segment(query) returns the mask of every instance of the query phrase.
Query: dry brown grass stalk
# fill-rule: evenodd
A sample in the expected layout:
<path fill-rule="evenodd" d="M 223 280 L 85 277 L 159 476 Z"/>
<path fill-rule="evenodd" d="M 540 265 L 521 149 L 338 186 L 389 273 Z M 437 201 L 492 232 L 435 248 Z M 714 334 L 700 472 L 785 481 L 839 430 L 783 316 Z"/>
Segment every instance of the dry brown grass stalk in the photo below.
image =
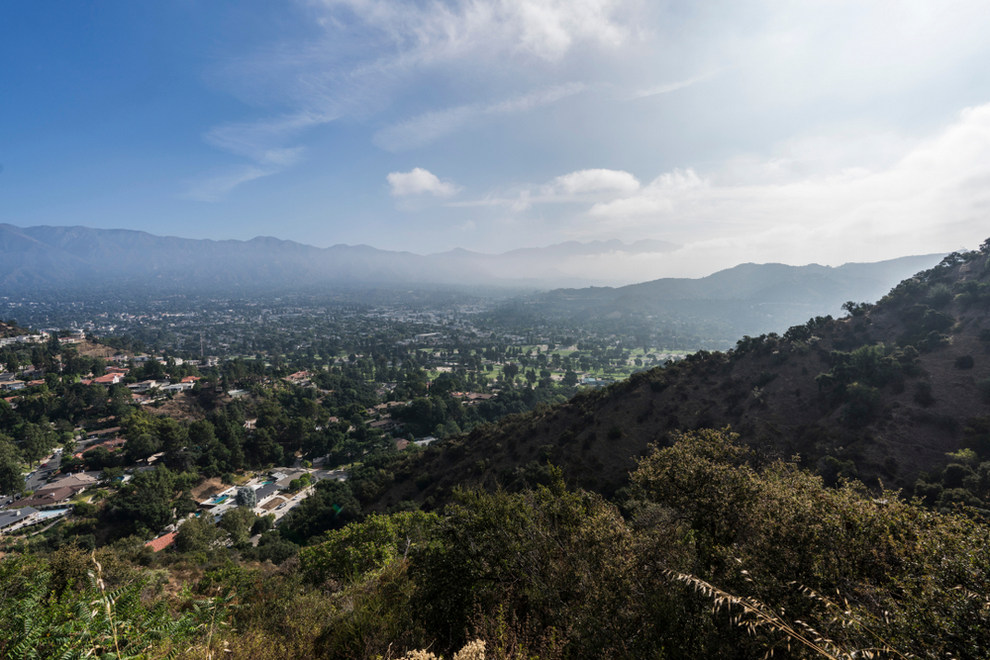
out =
<path fill-rule="evenodd" d="M 863 630 L 880 642 L 879 646 L 851 650 L 843 647 L 807 622 L 800 620 L 789 621 L 765 604 L 753 598 L 734 595 L 696 576 L 665 570 L 666 575 L 673 580 L 687 585 L 712 600 L 714 612 L 725 611 L 730 614 L 730 622 L 754 635 L 763 630 L 779 633 L 785 637 L 786 648 L 790 653 L 792 643 L 797 643 L 821 657 L 831 660 L 857 660 L 863 658 L 896 657 L 906 659 L 914 656 L 904 654 L 884 642 L 881 637 L 853 614 L 847 603 L 845 608 L 810 589 L 801 587 L 801 593 L 821 603 L 836 613 L 834 620 L 844 626 L 853 625 Z M 767 652 L 767 657 L 773 656 L 774 652 L 772 648 Z"/>

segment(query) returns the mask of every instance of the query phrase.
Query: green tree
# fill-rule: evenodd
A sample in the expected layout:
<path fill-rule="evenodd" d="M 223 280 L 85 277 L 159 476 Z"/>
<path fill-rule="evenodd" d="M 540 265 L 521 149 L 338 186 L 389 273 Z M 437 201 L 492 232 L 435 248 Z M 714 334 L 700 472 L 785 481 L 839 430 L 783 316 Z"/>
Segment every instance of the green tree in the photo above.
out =
<path fill-rule="evenodd" d="M 112 496 L 105 510 L 105 515 L 126 533 L 135 533 L 145 536 L 153 532 L 157 533 L 172 521 L 174 502 L 180 491 L 179 476 L 162 466 L 151 470 L 138 472 Z"/>
<path fill-rule="evenodd" d="M 310 582 L 321 583 L 329 579 L 338 580 L 350 580 L 404 557 L 425 543 L 439 520 L 437 514 L 415 511 L 386 515 L 374 514 L 359 522 L 352 523 L 340 529 L 326 532 L 323 541 L 300 551 L 301 570 Z"/>
<path fill-rule="evenodd" d="M 312 495 L 305 499 L 284 517 L 279 529 L 283 537 L 297 544 L 301 545 L 327 530 L 339 528 L 358 519 L 360 515 L 360 506 L 347 482 L 341 482 L 333 480 L 324 480 L 317 484 Z"/>
<path fill-rule="evenodd" d="M 190 518 L 178 527 L 175 542 L 177 550 L 181 552 L 207 552 L 214 548 L 220 539 L 220 532 L 208 514 Z"/>
<path fill-rule="evenodd" d="M 219 527 L 229 534 L 231 543 L 236 546 L 242 546 L 248 543 L 252 527 L 257 517 L 250 508 L 238 506 L 228 510 L 222 517 L 219 523 Z"/>
<path fill-rule="evenodd" d="M 12 494 L 20 492 L 24 487 L 24 481 L 21 469 L 19 452 L 9 436 L 0 435 L 0 494 Z"/>
<path fill-rule="evenodd" d="M 929 657 L 983 657 L 990 646 L 984 595 L 990 592 L 990 550 L 985 545 L 986 525 L 972 516 L 940 514 L 900 500 L 895 492 L 872 493 L 851 484 L 825 489 L 821 478 L 780 461 L 758 469 L 746 462 L 750 457 L 731 432 L 706 430 L 678 435 L 675 443 L 643 459 L 631 477 L 638 504 L 642 564 L 638 573 L 652 595 L 680 584 L 683 638 L 695 644 L 678 652 L 703 657 L 756 657 L 800 642 L 790 631 L 816 630 L 815 640 L 825 640 L 834 657 L 849 657 L 867 650 L 884 657 L 904 657 L 905 652 L 923 649 Z M 726 611 L 741 623 L 734 632 L 717 624 Z M 702 612 L 714 601 L 721 615 L 706 622 Z M 669 611 L 674 602 L 655 597 L 653 607 Z"/>
<path fill-rule="evenodd" d="M 21 428 L 19 445 L 23 456 L 30 466 L 46 455 L 55 444 L 55 435 L 48 424 L 37 424 L 26 421 Z"/>
<path fill-rule="evenodd" d="M 523 629 L 541 631 L 549 635 L 564 636 L 572 657 L 606 657 L 635 635 L 642 623 L 626 615 L 629 596 L 633 591 L 632 538 L 618 511 L 595 494 L 567 491 L 557 470 L 550 486 L 518 494 L 461 491 L 455 504 L 448 506 L 431 543 L 413 554 L 410 573 L 418 588 L 412 605 L 427 629 L 436 633 L 443 647 L 451 649 L 461 646 L 477 612 L 500 613 Z"/>

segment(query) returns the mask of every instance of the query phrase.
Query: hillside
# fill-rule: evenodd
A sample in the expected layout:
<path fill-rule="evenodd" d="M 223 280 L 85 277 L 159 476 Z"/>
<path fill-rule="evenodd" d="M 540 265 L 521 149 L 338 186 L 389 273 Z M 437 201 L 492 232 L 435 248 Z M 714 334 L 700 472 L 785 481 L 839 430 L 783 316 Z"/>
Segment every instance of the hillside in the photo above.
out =
<path fill-rule="evenodd" d="M 62 373 L 0 404 L 0 448 L 7 477 L 21 478 L 19 451 L 34 461 L 56 442 L 48 421 L 124 437 L 117 459 L 105 444 L 62 461 L 62 468 L 92 467 L 93 491 L 63 510 L 63 522 L 11 530 L 0 566 L 0 658 L 99 656 L 274 658 L 474 658 L 559 660 L 585 658 L 986 658 L 990 653 L 990 549 L 986 544 L 990 491 L 990 350 L 990 240 L 977 252 L 958 254 L 900 284 L 876 305 L 850 304 L 845 319 L 817 318 L 777 336 L 744 337 L 729 353 L 699 353 L 675 365 L 638 374 L 622 383 L 418 450 L 401 450 L 354 419 L 367 375 L 313 371 L 314 391 L 281 368 L 236 359 L 211 375 L 254 392 L 247 399 L 222 396 L 205 371 L 191 392 L 160 407 L 127 407 L 123 382 L 98 390 L 80 377 L 105 367 L 87 344 L 38 348 L 42 364 L 62 363 Z M 310 469 L 291 479 L 280 461 L 315 441 L 340 470 Z M 136 382 L 196 370 L 167 360 L 128 364 L 128 376 Z M 318 436 L 313 424 L 326 404 L 340 425 Z M 234 483 L 271 498 L 260 510 L 235 492 Z M 14 521 L 35 513 L 22 497 Z M 903 498 L 890 485 L 906 485 L 918 500 Z M 436 378 L 430 398 L 447 395 Z M 200 499 L 227 487 L 227 496 Z M 731 423 L 737 432 L 709 428 Z"/>
<path fill-rule="evenodd" d="M 875 301 L 898 282 L 936 264 L 944 255 L 929 254 L 871 263 L 849 263 L 836 267 L 818 265 L 792 266 L 776 263 L 762 264 L 746 263 L 697 279 L 667 278 L 621 287 L 594 287 L 579 289 L 560 289 L 505 304 L 503 313 L 542 322 L 610 323 L 617 328 L 639 323 L 661 328 L 670 336 L 690 332 L 701 339 L 697 347 L 728 349 L 742 335 L 779 331 L 817 315 L 838 314 L 845 301 Z"/>
<path fill-rule="evenodd" d="M 19 327 L 17 324 L 12 321 L 5 322 L 0 320 L 0 338 L 12 337 L 29 333 L 27 329 Z"/>
<path fill-rule="evenodd" d="M 902 282 L 876 304 L 852 306 L 850 315 L 839 319 L 818 317 L 785 333 L 743 338 L 731 352 L 700 352 L 682 363 L 638 374 L 607 389 L 581 394 L 566 404 L 524 415 L 433 448 L 407 467 L 385 498 L 386 503 L 409 499 L 444 502 L 455 485 L 475 482 L 516 486 L 539 482 L 549 463 L 561 466 L 571 483 L 609 494 L 625 485 L 628 472 L 652 444 L 666 445 L 675 431 L 731 425 L 764 458 L 799 456 L 800 464 L 818 470 L 830 483 L 840 476 L 858 477 L 870 484 L 914 488 L 919 475 L 931 471 L 935 482 L 950 453 L 970 446 L 986 461 L 988 417 L 987 389 L 990 378 L 990 245 L 987 241 L 979 251 L 950 255 L 937 266 Z"/>

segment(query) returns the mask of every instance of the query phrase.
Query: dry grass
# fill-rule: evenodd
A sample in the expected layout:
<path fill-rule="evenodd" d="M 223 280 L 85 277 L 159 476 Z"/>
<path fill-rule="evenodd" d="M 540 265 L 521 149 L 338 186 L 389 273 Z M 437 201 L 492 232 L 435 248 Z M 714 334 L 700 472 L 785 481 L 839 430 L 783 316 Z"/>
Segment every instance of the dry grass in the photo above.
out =
<path fill-rule="evenodd" d="M 219 477 L 216 477 L 205 480 L 191 489 L 192 498 L 196 501 L 201 501 L 209 498 L 225 490 L 229 487 Z"/>
<path fill-rule="evenodd" d="M 712 600 L 714 613 L 725 612 L 729 614 L 731 623 L 753 635 L 763 632 L 775 633 L 782 637 L 786 652 L 792 656 L 798 647 L 810 651 L 816 656 L 833 660 L 855 660 L 863 658 L 898 658 L 905 660 L 916 656 L 903 653 L 893 648 L 855 617 L 852 611 L 837 604 L 808 588 L 799 588 L 802 594 L 823 605 L 833 613 L 833 622 L 840 624 L 843 628 L 853 626 L 861 629 L 874 638 L 876 645 L 869 648 L 848 648 L 832 639 L 809 623 L 801 620 L 788 621 L 782 612 L 776 612 L 770 606 L 750 597 L 734 595 L 696 576 L 670 571 L 664 571 L 670 579 L 687 585 Z M 767 651 L 766 657 L 773 657 L 776 646 Z"/>
<path fill-rule="evenodd" d="M 187 392 L 177 392 L 172 400 L 163 401 L 152 408 L 153 412 L 158 415 L 164 415 L 183 422 L 190 422 L 206 419 L 206 412 L 193 395 Z"/>

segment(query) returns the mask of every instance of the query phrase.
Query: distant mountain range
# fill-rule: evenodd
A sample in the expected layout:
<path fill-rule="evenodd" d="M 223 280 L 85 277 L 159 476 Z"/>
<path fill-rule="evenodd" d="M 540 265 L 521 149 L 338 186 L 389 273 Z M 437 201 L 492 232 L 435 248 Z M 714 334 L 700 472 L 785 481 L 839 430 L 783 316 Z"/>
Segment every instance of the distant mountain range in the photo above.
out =
<path fill-rule="evenodd" d="M 103 286 L 107 284 L 161 286 L 195 290 L 250 289 L 273 289 L 312 284 L 379 284 L 398 283 L 519 286 L 540 288 L 593 284 L 593 280 L 569 277 L 561 267 L 565 261 L 618 252 L 633 254 L 667 252 L 677 247 L 663 241 L 642 241 L 626 245 L 619 241 L 569 242 L 542 248 L 519 249 L 496 255 L 457 250 L 430 255 L 381 250 L 365 245 L 339 245 L 323 248 L 262 236 L 247 241 L 190 239 L 157 236 L 142 231 L 43 226 L 24 228 L 0 223 L 0 284 L 6 292 L 34 291 L 54 288 Z"/>
<path fill-rule="evenodd" d="M 621 287 L 593 287 L 555 290 L 506 303 L 505 310 L 542 319 L 554 319 L 586 323 L 593 320 L 611 320 L 627 324 L 632 320 L 649 320 L 653 325 L 666 326 L 673 324 L 690 327 L 696 335 L 707 329 L 707 345 L 715 347 L 731 346 L 741 336 L 783 331 L 790 326 L 804 322 L 813 316 L 842 314 L 841 307 L 846 301 L 871 302 L 878 300 L 900 281 L 936 264 L 945 255 L 931 254 L 870 263 L 850 263 L 837 267 L 816 265 L 797 266 L 747 263 L 697 279 L 667 278 Z"/>
<path fill-rule="evenodd" d="M 647 253 L 661 255 L 679 247 L 671 243 L 649 240 L 628 244 L 618 241 L 568 242 L 541 248 L 519 249 L 500 254 L 484 254 L 460 249 L 429 255 L 381 250 L 364 245 L 321 248 L 264 236 L 245 241 L 189 239 L 157 236 L 142 231 L 43 226 L 22 228 L 0 223 L 0 292 L 6 295 L 85 290 L 89 292 L 134 288 L 146 291 L 253 292 L 294 289 L 307 286 L 474 285 L 544 289 L 561 286 L 578 287 L 593 283 L 570 276 L 579 260 Z M 867 264 L 849 264 L 839 267 L 744 264 L 700 279 L 663 279 L 618 288 L 600 287 L 560 289 L 515 303 L 517 310 L 542 317 L 627 319 L 633 317 L 669 322 L 723 326 L 725 337 L 779 329 L 821 313 L 836 313 L 844 300 L 873 301 L 902 279 L 937 262 L 941 255 L 928 255 Z"/>

